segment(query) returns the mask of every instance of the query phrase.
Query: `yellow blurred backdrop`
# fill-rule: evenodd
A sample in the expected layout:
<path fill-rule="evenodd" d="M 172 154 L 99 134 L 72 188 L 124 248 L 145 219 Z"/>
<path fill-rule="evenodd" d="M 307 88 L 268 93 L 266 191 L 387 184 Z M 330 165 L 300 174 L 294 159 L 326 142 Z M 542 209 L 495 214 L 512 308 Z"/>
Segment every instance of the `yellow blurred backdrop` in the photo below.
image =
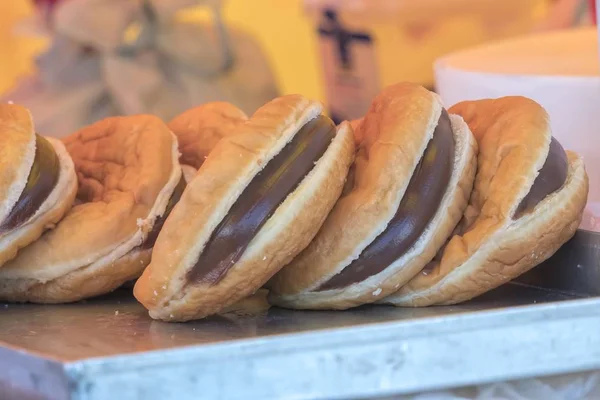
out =
<path fill-rule="evenodd" d="M 28 0 L 1 1 L 0 9 L 0 92 L 4 91 L 14 84 L 15 78 L 31 69 L 31 57 L 43 48 L 44 42 L 36 40 L 17 38 L 13 32 L 15 23 L 21 19 L 30 15 L 32 7 Z"/>
<path fill-rule="evenodd" d="M 224 15 L 229 22 L 249 31 L 258 39 L 265 49 L 275 72 L 282 92 L 301 92 L 309 96 L 321 98 L 322 92 L 318 83 L 319 70 L 312 27 L 302 11 L 300 0 L 227 0 L 225 4 Z M 17 77 L 32 70 L 31 58 L 45 46 L 44 41 L 38 39 L 17 37 L 13 33 L 15 23 L 32 12 L 31 0 L 2 0 L 0 7 L 0 76 L 0 92 L 5 91 L 13 85 Z"/>
<path fill-rule="evenodd" d="M 224 15 L 228 22 L 253 34 L 264 47 L 274 69 L 282 93 L 301 93 L 314 98 L 323 99 L 320 64 L 314 26 L 304 11 L 302 0 L 224 0 Z M 427 26 L 415 26 L 412 33 L 397 23 L 379 24 L 373 31 L 378 43 L 378 60 L 381 80 L 384 85 L 400 79 L 411 80 L 426 84 L 431 82 L 431 61 L 438 55 L 462 47 L 479 43 L 492 38 L 495 34 L 504 35 L 517 33 L 527 30 L 539 16 L 547 0 L 521 0 L 529 4 L 518 17 L 511 20 L 511 26 L 498 33 L 490 29 L 490 21 L 479 21 L 471 16 L 458 16 L 432 29 Z M 45 46 L 42 40 L 15 37 L 13 30 L 15 23 L 32 12 L 31 0 L 2 0 L 0 9 L 0 93 L 10 88 L 18 77 L 32 69 L 31 58 Z M 424 38 L 416 40 L 413 35 L 415 29 L 424 31 Z M 352 23 L 352 15 L 346 18 Z"/>

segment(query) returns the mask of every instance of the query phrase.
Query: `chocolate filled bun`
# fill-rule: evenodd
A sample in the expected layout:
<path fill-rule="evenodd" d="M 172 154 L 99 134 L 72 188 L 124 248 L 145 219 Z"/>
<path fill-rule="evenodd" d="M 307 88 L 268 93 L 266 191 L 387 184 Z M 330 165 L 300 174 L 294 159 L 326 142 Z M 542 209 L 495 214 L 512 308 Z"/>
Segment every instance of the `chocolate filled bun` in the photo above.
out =
<path fill-rule="evenodd" d="M 21 106 L 10 104 L 0 104 L 0 268 L 16 256 L 19 250 L 39 238 L 44 231 L 54 226 L 72 206 L 77 188 L 77 180 L 72 160 L 62 143 L 55 139 L 47 138 L 35 133 L 32 117 L 28 110 Z"/>
<path fill-rule="evenodd" d="M 177 137 L 179 143 L 180 161 L 182 169 L 186 182 L 191 180 L 209 154 L 220 140 L 231 133 L 248 119 L 246 114 L 232 104 L 225 102 L 210 102 L 186 111 L 175 118 L 169 123 L 169 127 Z"/>
<path fill-rule="evenodd" d="M 203 163 L 163 227 L 155 246 L 151 263 L 137 282 L 134 291 L 135 296 L 148 310 L 152 318 L 169 321 L 182 321 L 201 318 L 218 312 L 257 291 L 284 265 L 309 244 L 340 195 L 354 155 L 355 146 L 350 125 L 346 123 L 336 127 L 330 119 L 322 115 L 322 106 L 299 95 L 290 95 L 273 100 L 262 107 L 244 124 L 221 140 Z"/>
<path fill-rule="evenodd" d="M 475 173 L 477 145 L 463 118 L 448 113 L 443 107 L 437 95 L 417 85 L 404 83 L 388 87 L 377 96 L 364 118 L 356 122 L 357 130 L 355 137 L 361 140 L 355 162 L 346 189 L 311 244 L 269 282 L 271 302 L 279 306 L 301 309 L 344 309 L 376 301 L 394 292 L 422 270 L 434 257 L 458 223 L 467 204 Z"/>
<path fill-rule="evenodd" d="M 420 306 L 453 304 L 467 300 L 505 283 L 547 259 L 563 244 L 573 236 L 581 220 L 588 193 L 588 180 L 583 161 L 577 154 L 564 150 L 557 140 L 552 137 L 548 116 L 543 108 L 533 101 L 522 97 L 507 97 L 502 99 L 466 102 L 455 105 L 450 111 L 462 116 L 470 127 L 479 144 L 478 170 L 470 203 L 456 235 L 452 237 L 434 262 L 385 302 L 401 306 Z"/>
<path fill-rule="evenodd" d="M 63 141 L 74 162 L 79 184 L 76 204 L 56 226 L 20 252 L 17 257 L 0 269 L 0 300 L 48 303 L 70 302 L 106 293 L 137 277 L 149 262 L 153 245 L 160 227 L 180 196 L 184 188 L 179 164 L 176 138 L 162 121 L 153 116 L 110 117 L 66 137 Z"/>

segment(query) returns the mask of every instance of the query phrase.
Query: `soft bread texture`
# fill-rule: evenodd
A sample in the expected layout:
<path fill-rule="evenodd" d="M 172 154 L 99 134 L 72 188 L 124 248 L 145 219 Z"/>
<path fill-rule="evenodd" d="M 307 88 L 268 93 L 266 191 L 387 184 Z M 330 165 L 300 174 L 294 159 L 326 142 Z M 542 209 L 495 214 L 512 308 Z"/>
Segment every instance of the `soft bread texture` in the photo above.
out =
<path fill-rule="evenodd" d="M 508 282 L 546 260 L 574 235 L 581 221 L 582 211 L 587 201 L 588 181 L 583 160 L 574 153 L 568 152 L 569 164 L 569 173 L 566 184 L 562 189 L 546 198 L 536 207 L 535 212 L 522 217 L 494 235 L 469 258 L 455 269 L 447 270 L 446 258 L 451 259 L 457 256 L 447 250 L 440 265 L 427 275 L 419 275 L 397 293 L 385 299 L 386 303 L 402 306 L 450 305 L 466 301 Z"/>
<path fill-rule="evenodd" d="M 152 262 L 137 282 L 134 291 L 135 296 L 149 311 L 152 318 L 170 321 L 181 321 L 200 318 L 216 313 L 259 289 L 267 280 L 296 255 L 311 241 L 339 196 L 354 155 L 354 142 L 349 124 L 341 125 L 329 148 L 294 192 L 287 197 L 253 239 L 240 259 L 216 285 L 188 282 L 187 276 L 214 230 L 249 183 L 264 167 L 294 136 L 306 123 L 320 115 L 323 106 L 296 94 L 275 99 L 259 109 L 250 120 L 229 136 L 219 142 L 188 186 L 164 226 L 155 245 Z"/>
<path fill-rule="evenodd" d="M 0 104 L 0 223 L 7 217 L 19 198 L 26 185 L 28 177 L 34 161 L 35 155 L 36 143 L 34 126 L 30 112 L 22 106 L 10 104 Z"/>
<path fill-rule="evenodd" d="M 281 296 L 289 296 L 313 289 L 339 272 L 354 260 L 376 237 L 382 233 L 396 212 L 415 168 L 432 136 L 442 111 L 442 105 L 436 95 L 417 85 L 411 84 L 398 84 L 387 88 L 376 97 L 368 112 L 358 127 L 359 135 L 363 139 L 354 164 L 354 186 L 337 203 L 317 236 L 310 246 L 280 272 L 269 284 L 270 289 Z"/>
<path fill-rule="evenodd" d="M 94 268 L 84 267 L 59 277 L 46 284 L 41 284 L 35 279 L 0 280 L 0 297 L 5 300 L 16 302 L 28 302 L 50 304 L 56 304 L 73 302 L 108 293 L 118 288 L 126 282 L 136 279 L 140 274 L 142 269 L 150 263 L 152 250 L 134 250 L 112 262 L 98 263 Z"/>
<path fill-rule="evenodd" d="M 71 207 L 75 198 L 77 191 L 77 179 L 73 163 L 70 156 L 61 142 L 55 139 L 50 138 L 46 138 L 53 146 L 59 161 L 59 178 L 55 187 L 33 216 L 26 222 L 22 225 L 4 235 L 0 236 L 0 268 L 7 262 L 15 257 L 20 249 L 30 244 L 40 237 L 45 230 L 53 228 Z"/>
<path fill-rule="evenodd" d="M 232 104 L 225 102 L 211 102 L 189 110 L 176 117 L 169 123 L 169 127 L 178 138 L 181 164 L 198 169 L 204 162 L 208 155 L 222 138 L 229 135 L 247 120 L 246 114 Z"/>
<path fill-rule="evenodd" d="M 229 314 L 233 317 L 238 316 L 253 316 L 263 314 L 271 308 L 271 306 L 267 299 L 268 293 L 268 289 L 260 289 L 255 293 L 245 298 L 226 308 L 222 309 L 219 313 L 221 315 L 225 315 Z"/>
<path fill-rule="evenodd" d="M 474 188 L 461 228 L 465 231 L 468 227 L 472 229 L 470 248 L 478 246 L 512 217 L 521 200 L 527 195 L 548 155 L 551 138 L 551 133 L 548 116 L 544 109 L 532 100 L 522 97 L 505 97 L 503 98 L 459 103 L 451 108 L 450 112 L 461 115 L 470 128 L 479 145 L 478 168 Z M 475 229 L 472 224 L 477 218 L 479 223 Z"/>
<path fill-rule="evenodd" d="M 444 251 L 440 263 L 428 273 L 417 276 L 386 301 L 392 304 L 404 306 L 426 306 L 458 303 L 472 298 L 509 281 L 548 258 L 574 234 L 580 222 L 587 199 L 588 180 L 582 160 L 575 154 L 568 152 L 569 166 L 567 181 L 561 189 L 545 198 L 532 212 L 516 220 L 512 218 L 517 206 L 530 189 L 547 156 L 551 134 L 547 115 L 542 107 L 531 100 L 519 97 L 509 97 L 500 99 L 461 103 L 450 109 L 464 117 L 479 142 L 480 153 L 478 162 L 479 166 L 474 189 L 463 223 L 464 234 L 452 237 Z"/>
<path fill-rule="evenodd" d="M 350 124 L 354 132 L 355 143 L 359 144 L 362 143 L 363 139 L 363 131 L 360 129 L 358 129 L 360 124 L 361 123 L 363 119 L 361 118 L 362 119 L 358 119 L 350 121 Z"/>
<path fill-rule="evenodd" d="M 300 309 L 345 309 L 376 301 L 394 292 L 422 270 L 425 265 L 431 261 L 450 235 L 460 220 L 465 209 L 471 192 L 476 169 L 477 143 L 461 117 L 450 115 L 455 143 L 455 155 L 453 171 L 447 190 L 432 220 L 416 243 L 401 257 L 381 272 L 363 281 L 341 289 L 322 291 L 311 291 L 330 279 L 330 275 L 322 276 L 316 284 L 299 293 L 287 295 L 277 293 L 275 289 L 271 294 L 269 300 L 276 305 Z M 293 268 L 285 268 L 273 280 L 285 279 L 284 285 L 289 282 L 293 284 L 315 265 L 313 256 L 303 263 L 302 255 L 291 264 Z M 326 229 L 343 228 L 328 226 L 329 218 L 322 229 L 325 233 Z M 327 258 L 317 261 L 322 265 L 327 265 Z M 284 286 L 273 284 L 272 289 Z M 311 246 L 305 251 L 311 251 Z M 318 235 L 314 243 L 319 240 Z"/>
<path fill-rule="evenodd" d="M 19 253 L 17 257 L 0 270 L 0 298 L 8 300 L 53 303 L 77 300 L 107 292 L 140 274 L 148 260 L 146 252 L 136 251 L 139 256 L 136 261 L 129 253 L 143 242 L 157 218 L 164 213 L 169 199 L 181 177 L 176 138 L 162 121 L 153 116 L 135 116 L 110 118 L 89 126 L 63 140 L 73 159 L 79 182 L 78 204 L 73 207 L 56 227 Z"/>
<path fill-rule="evenodd" d="M 197 170 L 193 167 L 189 165 L 181 165 L 182 173 L 185 180 L 186 184 L 188 184 L 192 181 L 195 176 L 197 172 Z"/>

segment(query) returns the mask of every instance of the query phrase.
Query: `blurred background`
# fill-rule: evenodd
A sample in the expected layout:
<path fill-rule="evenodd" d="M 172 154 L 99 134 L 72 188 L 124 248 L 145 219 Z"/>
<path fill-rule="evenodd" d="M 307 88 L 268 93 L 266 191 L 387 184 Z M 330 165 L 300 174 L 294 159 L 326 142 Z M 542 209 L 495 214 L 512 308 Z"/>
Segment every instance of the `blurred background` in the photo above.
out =
<path fill-rule="evenodd" d="M 45 134 L 63 136 L 84 125 L 109 115 L 148 112 L 169 119 L 188 108 L 213 100 L 231 101 L 249 113 L 278 94 L 299 93 L 325 102 L 334 120 L 357 118 L 364 113 L 373 96 L 384 86 L 400 81 L 413 81 L 432 89 L 436 87 L 433 64 L 436 59 L 459 50 L 535 32 L 589 25 L 593 22 L 592 1 L 583 0 L 218 0 L 9 0 L 0 4 L 0 90 L 5 101 L 21 102 L 32 110 L 38 126 Z"/>
<path fill-rule="evenodd" d="M 398 1 L 372 1 L 373 5 L 369 7 L 369 15 L 353 12 L 353 7 L 344 7 L 342 0 L 337 2 L 293 0 L 223 0 L 223 13 L 225 21 L 231 25 L 245 30 L 261 43 L 273 68 L 278 85 L 283 93 L 300 93 L 324 100 L 323 79 L 319 56 L 318 36 L 315 27 L 323 8 L 336 4 L 347 25 L 373 29 L 379 46 L 378 60 L 382 68 L 381 74 L 382 85 L 399 79 L 419 81 L 428 84 L 432 83 L 431 61 L 441 54 L 496 38 L 523 33 L 534 28 L 547 14 L 551 0 L 516 0 L 432 1 L 428 0 Z M 0 65 L 0 91 L 4 92 L 14 86 L 16 78 L 33 70 L 32 57 L 47 47 L 48 41 L 43 39 L 18 36 L 17 24 L 32 16 L 35 11 L 35 2 L 31 0 L 12 0 L 3 2 L 0 6 L 0 55 L 3 61 Z M 204 5 L 184 12 L 188 17 L 202 19 Z M 391 3 L 411 3 L 394 7 Z"/>

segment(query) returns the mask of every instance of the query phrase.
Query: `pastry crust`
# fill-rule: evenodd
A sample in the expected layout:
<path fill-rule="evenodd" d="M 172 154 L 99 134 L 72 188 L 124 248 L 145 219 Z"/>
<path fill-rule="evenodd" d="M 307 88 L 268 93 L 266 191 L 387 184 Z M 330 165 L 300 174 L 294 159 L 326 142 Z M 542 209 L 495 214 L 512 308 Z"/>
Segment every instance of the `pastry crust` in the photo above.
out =
<path fill-rule="evenodd" d="M 2 268 L 7 262 L 15 257 L 20 249 L 28 245 L 38 239 L 44 231 L 51 229 L 59 222 L 72 206 L 77 190 L 77 180 L 72 159 L 61 142 L 55 139 L 50 138 L 46 138 L 53 146 L 59 161 L 59 178 L 55 187 L 33 216 L 27 222 L 15 229 L 0 237 L 0 268 Z"/>
<path fill-rule="evenodd" d="M 548 116 L 541 106 L 531 100 L 520 97 L 508 97 L 502 99 L 460 103 L 451 109 L 465 118 L 479 143 L 480 153 L 475 187 L 462 226 L 465 234 L 454 236 L 449 242 L 438 265 L 426 275 L 420 274 L 385 301 L 400 306 L 425 306 L 437 304 L 452 304 L 467 300 L 509 281 L 548 258 L 574 234 L 581 220 L 588 194 L 588 180 L 582 160 L 574 153 L 568 152 L 569 166 L 567 181 L 561 189 L 545 198 L 531 213 L 513 221 L 513 215 L 520 202 L 529 191 L 548 154 L 551 135 Z"/>
<path fill-rule="evenodd" d="M 129 253 L 142 243 L 158 217 L 164 213 L 170 197 L 181 177 L 176 138 L 162 121 L 152 116 L 111 117 L 87 127 L 63 140 L 73 159 L 79 182 L 78 199 L 81 203 L 74 206 L 53 230 L 47 232 L 36 241 L 19 253 L 17 257 L 0 270 L 0 299 L 56 303 L 86 298 L 115 288 L 132 278 L 133 273 L 122 265 L 131 257 Z M 137 261 L 131 261 L 139 274 L 146 264 L 142 255 Z"/>
<path fill-rule="evenodd" d="M 450 305 L 468 300 L 506 283 L 546 260 L 574 235 L 581 221 L 583 209 L 587 201 L 588 180 L 582 158 L 568 151 L 569 165 L 569 173 L 566 184 L 562 189 L 546 198 L 536 207 L 535 212 L 522 217 L 498 231 L 469 258 L 458 266 L 452 269 L 448 261 L 460 257 L 464 251 L 458 247 L 458 235 L 453 238 L 443 256 L 441 265 L 427 275 L 418 275 L 397 293 L 384 301 L 398 306 L 409 306 Z"/>
<path fill-rule="evenodd" d="M 425 265 L 431 261 L 457 225 L 466 207 L 472 187 L 476 168 L 477 145 L 467 126 L 459 116 L 451 115 L 452 128 L 455 139 L 455 157 L 452 175 L 446 192 L 432 220 L 415 244 L 401 257 L 378 274 L 342 289 L 319 291 L 313 291 L 333 276 L 331 272 L 317 277 L 315 272 L 317 266 L 324 268 L 329 266 L 328 254 L 320 246 L 330 240 L 332 234 L 349 228 L 338 224 L 352 217 L 333 211 L 315 240 L 303 253 L 273 279 L 269 301 L 276 305 L 299 309 L 345 309 L 376 301 L 394 292 L 422 270 Z M 302 283 L 307 281 L 312 283 L 298 290 L 298 282 Z"/>
<path fill-rule="evenodd" d="M 436 96 L 418 85 L 410 84 L 398 84 L 387 88 L 376 97 L 367 114 L 358 125 L 358 132 L 353 136 L 361 142 L 353 168 L 354 184 L 337 203 L 317 236 L 310 246 L 280 272 L 269 284 L 272 291 L 280 295 L 291 295 L 315 288 L 324 281 L 338 273 L 360 254 L 385 228 L 396 212 L 415 168 L 432 136 L 442 111 L 442 105 Z"/>
<path fill-rule="evenodd" d="M 306 123 L 321 114 L 322 106 L 296 94 L 275 99 L 259 109 L 247 123 L 218 143 L 186 190 L 165 224 L 155 246 L 152 262 L 135 285 L 134 295 L 146 307 L 153 318 L 171 321 L 181 321 L 200 318 L 216 313 L 257 290 L 311 241 L 340 194 L 354 154 L 354 142 L 349 124 L 342 124 L 328 149 L 295 191 L 286 198 L 250 243 L 243 255 L 219 282 L 213 285 L 188 282 L 187 276 L 214 230 L 249 183 L 275 155 L 279 153 L 283 148 Z"/>
<path fill-rule="evenodd" d="M 228 136 L 247 120 L 246 114 L 232 104 L 225 102 L 211 102 L 189 110 L 176 117 L 169 123 L 169 127 L 177 137 L 179 143 L 180 157 L 181 164 L 192 167 L 197 170 L 217 144 L 222 138 Z"/>
<path fill-rule="evenodd" d="M 126 282 L 137 279 L 146 265 L 150 264 L 152 249 L 146 250 L 134 250 L 113 262 L 106 262 L 98 263 L 94 266 L 80 268 L 57 278 L 47 283 L 42 283 L 35 279 L 24 278 L 12 280 L 0 279 L 0 296 L 3 300 L 15 302 L 28 302 L 50 304 L 56 304 L 73 302 L 108 293 L 118 288 Z"/>
<path fill-rule="evenodd" d="M 548 116 L 544 109 L 532 100 L 524 97 L 506 97 L 502 98 L 459 103 L 448 110 L 463 117 L 479 144 L 478 169 L 473 191 L 463 226 L 472 227 L 472 223 L 477 217 L 480 221 L 472 238 L 481 243 L 503 223 L 512 217 L 521 200 L 526 196 L 548 155 L 552 135 Z"/>
<path fill-rule="evenodd" d="M 35 157 L 36 142 L 34 126 L 30 112 L 22 106 L 10 104 L 0 104 L 0 223 L 7 217 L 19 198 L 26 185 Z"/>
<path fill-rule="evenodd" d="M 189 165 L 186 165 L 182 164 L 181 167 L 183 176 L 186 184 L 188 184 L 192 181 L 195 176 L 197 172 L 197 170 L 193 167 Z"/>

